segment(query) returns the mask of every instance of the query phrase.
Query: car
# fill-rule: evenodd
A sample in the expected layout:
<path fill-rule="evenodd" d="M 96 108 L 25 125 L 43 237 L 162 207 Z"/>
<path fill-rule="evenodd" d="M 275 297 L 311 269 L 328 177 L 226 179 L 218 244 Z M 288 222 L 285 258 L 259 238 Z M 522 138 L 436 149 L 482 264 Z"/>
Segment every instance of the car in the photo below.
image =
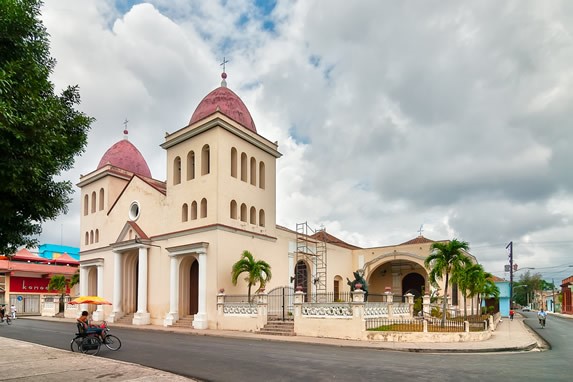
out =
<path fill-rule="evenodd" d="M 526 312 L 527 310 L 527 312 L 531 311 L 530 307 L 528 306 L 525 307 L 524 308 L 523 306 L 522 311 Z"/>

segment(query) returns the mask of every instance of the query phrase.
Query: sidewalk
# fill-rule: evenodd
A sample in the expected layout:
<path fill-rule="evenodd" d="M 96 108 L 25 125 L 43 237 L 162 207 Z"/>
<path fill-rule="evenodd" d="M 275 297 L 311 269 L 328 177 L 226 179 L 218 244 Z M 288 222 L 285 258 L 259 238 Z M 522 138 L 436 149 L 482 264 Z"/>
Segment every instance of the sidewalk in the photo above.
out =
<path fill-rule="evenodd" d="M 133 364 L 97 357 L 93 357 L 68 351 L 0 337 L 0 346 L 3 350 L 0 359 L 0 367 L 3 371 L 0 376 L 0 380 L 24 379 L 28 381 L 58 381 L 63 380 L 86 381 L 90 380 L 107 381 L 189 381 L 189 379 L 165 372 Z M 196 335 L 221 336 L 232 338 L 245 338 L 264 341 L 303 342 L 317 344 L 399 351 L 439 353 L 475 353 L 544 350 L 548 347 L 538 336 L 523 323 L 523 319 L 518 313 L 513 321 L 503 319 L 490 339 L 477 342 L 445 343 L 403 343 L 346 340 L 297 336 L 289 337 L 257 334 L 244 332 L 208 329 L 202 330 L 166 327 L 153 325 L 139 326 L 112 324 L 112 327 L 122 327 L 140 330 L 153 330 Z M 28 317 L 20 319 L 31 319 L 69 322 L 73 324 L 75 320 L 49 317 Z M 27 356 L 25 361 L 21 358 L 24 352 Z"/>

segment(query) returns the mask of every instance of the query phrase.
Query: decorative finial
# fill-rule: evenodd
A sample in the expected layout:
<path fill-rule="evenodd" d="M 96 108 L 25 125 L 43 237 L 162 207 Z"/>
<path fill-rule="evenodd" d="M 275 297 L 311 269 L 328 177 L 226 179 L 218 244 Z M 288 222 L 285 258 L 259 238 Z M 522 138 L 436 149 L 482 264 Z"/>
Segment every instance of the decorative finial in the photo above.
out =
<path fill-rule="evenodd" d="M 422 224 L 419 229 L 418 232 L 420 237 L 421 235 L 422 237 L 423 228 L 423 224 Z"/>
<path fill-rule="evenodd" d="M 221 66 L 223 66 L 223 71 L 221 75 L 222 79 L 221 85 L 222 87 L 226 87 L 227 85 L 226 81 L 227 75 L 225 69 L 226 71 L 226 63 L 230 62 L 224 56 L 223 61 L 220 65 Z"/>
<path fill-rule="evenodd" d="M 128 139 L 128 132 L 127 125 L 129 121 L 128 122 L 127 117 L 123 123 L 124 125 L 124 132 L 123 130 L 124 138 L 124 139 Z"/>

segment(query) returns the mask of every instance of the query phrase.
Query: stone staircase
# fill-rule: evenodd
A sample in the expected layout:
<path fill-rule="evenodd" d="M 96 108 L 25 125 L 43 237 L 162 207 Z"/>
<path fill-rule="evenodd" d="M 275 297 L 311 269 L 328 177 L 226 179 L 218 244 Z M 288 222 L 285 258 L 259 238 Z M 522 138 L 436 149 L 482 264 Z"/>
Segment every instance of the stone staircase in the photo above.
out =
<path fill-rule="evenodd" d="M 295 336 L 294 325 L 294 321 L 274 321 L 268 321 L 268 323 L 256 333 L 261 334 L 270 335 L 285 336 Z"/>
<path fill-rule="evenodd" d="M 134 315 L 134 313 L 129 313 L 131 314 L 127 314 L 116 321 L 116 323 L 121 324 L 127 325 L 131 325 L 133 321 Z"/>
<path fill-rule="evenodd" d="M 181 328 L 185 328 L 192 329 L 193 327 L 192 323 L 194 319 L 194 315 L 187 315 L 179 318 L 172 326 L 172 327 Z"/>

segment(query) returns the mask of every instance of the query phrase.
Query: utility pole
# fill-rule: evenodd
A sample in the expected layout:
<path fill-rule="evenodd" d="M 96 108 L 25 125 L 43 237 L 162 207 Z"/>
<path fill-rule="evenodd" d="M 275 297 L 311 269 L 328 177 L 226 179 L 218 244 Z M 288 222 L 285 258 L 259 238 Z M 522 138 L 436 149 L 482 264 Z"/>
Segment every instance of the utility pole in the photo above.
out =
<path fill-rule="evenodd" d="M 510 309 L 513 309 L 513 243 L 511 240 L 510 242 L 506 247 L 506 249 L 509 249 L 509 256 L 510 276 L 510 282 L 509 286 L 510 290 L 509 289 L 510 305 Z"/>

